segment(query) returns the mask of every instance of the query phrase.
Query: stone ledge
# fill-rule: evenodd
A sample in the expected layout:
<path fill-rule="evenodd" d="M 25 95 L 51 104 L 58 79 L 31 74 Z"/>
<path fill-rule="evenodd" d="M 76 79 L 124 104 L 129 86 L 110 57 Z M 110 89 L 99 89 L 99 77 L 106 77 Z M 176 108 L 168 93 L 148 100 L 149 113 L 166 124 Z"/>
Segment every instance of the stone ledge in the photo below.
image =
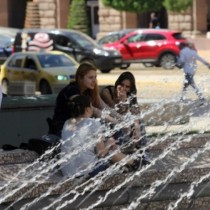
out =
<path fill-rule="evenodd" d="M 175 142 L 179 142 L 179 149 L 186 149 L 184 150 L 191 149 L 196 149 L 203 148 L 203 147 L 206 143 L 210 141 L 210 134 L 194 134 L 193 136 L 187 135 L 180 137 L 181 136 L 165 137 L 160 137 L 162 136 L 148 138 L 147 147 L 148 150 L 152 153 L 156 151 L 156 150 L 161 151 L 162 151 L 167 147 L 168 147 Z M 17 149 L 8 151 L 1 149 L 0 150 L 0 166 L 6 164 L 27 163 L 31 163 L 33 162 L 39 157 L 37 153 L 33 151 L 21 149 Z"/>
<path fill-rule="evenodd" d="M 2 102 L 2 108 L 0 114 L 0 122 L 2 131 L 0 134 L 0 146 L 7 144 L 11 144 L 15 146 L 19 146 L 23 142 L 27 143 L 30 138 L 39 138 L 43 135 L 47 133 L 49 128 L 45 119 L 53 116 L 53 111 L 55 103 L 56 95 L 51 95 L 49 96 L 44 96 L 22 97 L 5 97 Z M 180 106 L 174 103 L 164 104 L 154 104 L 140 104 L 140 106 L 144 120 L 146 126 L 152 125 L 156 125 L 175 124 L 185 123 L 189 121 L 188 106 Z M 18 126 L 11 127 L 11 122 Z M 7 132 L 9 127 L 11 132 Z"/>
<path fill-rule="evenodd" d="M 19 163 L 26 163 L 33 162 L 37 157 L 38 159 L 38 154 L 35 152 L 27 150 L 17 149 L 9 151 L 7 151 L 0 149 L 0 166 L 4 164 L 9 164 L 14 163 L 12 164 Z"/>
<path fill-rule="evenodd" d="M 176 201 L 179 197 L 180 193 L 188 190 L 191 183 L 199 178 L 203 175 L 209 174 L 210 170 L 202 170 L 192 169 L 185 171 L 179 175 L 180 180 L 176 178 L 166 185 L 162 184 L 157 187 L 156 192 L 159 192 L 157 196 L 153 196 L 149 198 L 143 198 L 141 204 L 143 205 L 160 206 L 164 203 L 168 204 L 173 201 Z M 157 171 L 151 171 L 140 177 L 135 177 L 135 182 L 130 182 L 126 185 L 122 187 L 116 192 L 107 197 L 107 201 L 98 206 L 103 206 L 108 207 L 109 205 L 114 203 L 115 199 L 113 199 L 121 195 L 122 197 L 114 205 L 125 205 L 133 201 L 136 196 L 143 195 L 143 191 L 148 190 L 150 186 L 151 182 L 148 182 L 149 177 L 151 174 L 154 178 L 153 182 L 160 179 L 165 177 L 165 174 L 158 175 Z M 45 193 L 52 187 L 52 192 L 48 196 L 55 196 L 54 199 L 60 195 L 60 194 L 64 194 L 74 189 L 72 186 L 76 187 L 75 186 L 75 182 L 66 182 L 65 185 L 61 184 L 56 190 L 56 183 L 46 181 L 45 183 L 31 183 L 15 193 L 15 194 L 4 202 L 5 203 L 10 202 L 16 200 L 22 196 L 22 203 L 26 199 L 31 199 L 42 196 Z M 79 196 L 67 209 L 74 209 L 82 199 L 83 200 L 87 195 L 88 197 L 83 207 L 92 204 L 96 202 L 99 196 L 104 197 L 107 192 L 111 189 L 114 189 L 118 184 L 122 183 L 125 179 L 130 177 L 133 174 L 122 174 L 118 175 L 115 175 L 107 179 L 103 185 L 91 194 L 89 190 L 83 195 Z M 198 202 L 195 200 L 201 200 L 205 198 L 210 202 L 210 187 L 207 185 L 209 180 L 205 180 L 205 182 L 203 182 L 197 187 L 195 187 L 195 196 L 199 192 L 201 192 L 198 197 L 197 198 L 193 197 L 193 202 Z M 184 199 L 181 205 L 185 205 L 189 204 L 189 199 Z M 194 174 L 193 179 L 184 180 L 183 177 L 189 177 L 187 176 Z M 73 198 L 73 192 L 65 198 L 69 200 Z M 199 206 L 197 203 L 198 210 L 205 204 L 201 202 Z M 83 192 L 83 189 L 79 189 L 78 192 Z M 39 202 L 43 200 L 41 200 L 36 202 L 36 206 Z M 11 193 L 12 188 L 10 185 L 10 191 Z M 143 209 L 141 206 L 137 209 Z M 209 205 L 208 201 L 205 205 Z M 23 196 L 24 192 L 26 194 Z M 4 195 L 2 191 L 2 195 Z M 201 193 L 202 188 L 203 190 Z"/>
<path fill-rule="evenodd" d="M 174 170 L 174 172 L 168 180 L 170 186 L 174 186 L 171 190 L 182 184 L 186 186 L 204 176 L 207 176 L 205 182 L 210 181 L 210 153 L 208 150 L 201 154 L 196 160 L 192 160 L 184 169 L 179 168 L 184 164 L 198 151 L 197 144 L 195 144 L 196 148 L 190 148 L 184 144 L 184 148 L 173 148 L 169 147 L 172 151 L 160 149 L 158 153 L 160 154 L 155 154 L 155 150 L 151 151 L 151 156 L 152 164 L 136 172 L 134 178 L 129 181 L 121 188 L 125 189 L 127 187 L 132 190 L 137 189 L 140 191 L 156 182 L 158 180 L 165 180 L 168 175 Z M 0 186 L 6 186 L 6 189 L 0 191 L 3 196 L 6 190 L 12 191 L 22 184 L 24 186 L 4 202 L 12 201 L 17 199 L 22 195 L 24 195 L 23 199 L 39 197 L 52 187 L 52 189 L 49 195 L 57 195 L 62 194 L 69 190 L 73 189 L 75 186 L 75 180 L 64 181 L 64 178 L 59 171 L 53 170 L 43 172 L 37 169 L 41 166 L 45 169 L 47 168 L 47 164 L 42 162 L 35 164 L 13 164 L 1 165 L 0 170 L 0 174 L 7 174 L 7 177 L 2 177 L 1 179 Z M 103 184 L 100 186 L 96 185 L 98 188 L 96 192 L 97 195 L 101 195 L 107 191 L 114 188 L 130 178 L 134 173 L 128 173 L 124 174 L 120 173 L 113 175 L 105 176 Z M 94 186 L 94 180 L 90 180 L 82 187 L 78 188 L 80 193 L 89 184 Z M 163 151 L 168 153 L 160 160 L 154 160 L 158 155 L 163 154 Z M 170 195 L 168 198 L 159 197 L 154 199 L 157 200 L 163 199 L 170 199 Z M 207 138 L 203 136 L 203 141 L 207 141 Z M 36 180 L 34 176 L 35 174 L 39 176 Z M 48 177 L 48 173 L 54 173 Z M 21 171 L 22 171 L 18 177 L 17 174 Z M 15 178 L 11 184 L 10 181 L 14 178 Z M 29 182 L 26 186 L 23 184 Z M 192 141 L 196 141 L 195 137 Z M 201 144 L 201 150 L 202 149 L 203 144 Z M 131 193 L 133 194 L 135 190 Z"/>

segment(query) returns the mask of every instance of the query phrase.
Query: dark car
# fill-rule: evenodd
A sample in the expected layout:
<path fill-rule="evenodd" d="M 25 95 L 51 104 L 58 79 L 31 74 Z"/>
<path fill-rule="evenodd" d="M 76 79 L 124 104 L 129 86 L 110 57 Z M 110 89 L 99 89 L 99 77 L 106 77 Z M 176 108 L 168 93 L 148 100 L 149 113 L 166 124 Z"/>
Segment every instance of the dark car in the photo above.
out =
<path fill-rule="evenodd" d="M 182 32 L 165 29 L 130 29 L 126 30 L 122 30 L 117 32 L 110 33 L 98 41 L 102 45 L 111 49 L 117 49 L 121 54 L 123 58 L 123 62 L 126 69 L 131 63 L 142 63 L 146 65 L 150 65 L 161 66 L 166 69 L 170 69 L 175 67 L 176 59 L 179 54 L 179 44 L 182 42 L 189 42 L 183 37 Z"/>
<path fill-rule="evenodd" d="M 51 29 L 53 30 L 47 29 L 44 30 L 40 29 L 27 29 L 17 32 L 14 43 L 14 52 L 25 51 L 34 51 L 47 50 L 45 51 L 54 50 L 58 50 L 66 53 L 74 57 L 76 61 L 80 62 L 88 61 L 92 63 L 99 69 L 104 73 L 108 73 L 109 72 L 116 67 L 120 67 L 122 62 L 122 57 L 118 50 L 112 49 L 106 49 L 98 44 L 91 38 L 85 34 L 74 30 L 60 29 Z"/>
<path fill-rule="evenodd" d="M 11 56 L 13 43 L 14 42 L 14 38 L 11 37 L 7 35 L 0 34 L 0 64 L 4 63 L 4 62 L 9 56 L 10 54 Z"/>

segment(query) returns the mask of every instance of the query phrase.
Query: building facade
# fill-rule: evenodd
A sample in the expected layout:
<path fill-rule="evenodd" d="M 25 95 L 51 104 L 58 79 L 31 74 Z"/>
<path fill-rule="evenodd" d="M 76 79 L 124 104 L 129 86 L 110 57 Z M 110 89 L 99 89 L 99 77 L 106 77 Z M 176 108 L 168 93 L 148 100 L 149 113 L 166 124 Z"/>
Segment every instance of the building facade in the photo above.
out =
<path fill-rule="evenodd" d="M 72 0 L 5 0 L 1 0 L 0 15 L 0 26 L 19 28 L 66 28 L 68 19 L 69 8 Z M 120 12 L 108 7 L 105 7 L 100 0 L 86 0 L 91 22 L 91 33 L 93 38 L 98 38 L 111 31 L 114 31 L 126 28 L 144 28 L 148 27 L 149 21 L 149 13 L 140 14 L 124 12 Z M 178 30 L 194 35 L 198 33 L 204 33 L 210 30 L 210 0 L 193 0 L 192 6 L 186 11 L 182 13 L 175 13 L 167 11 L 164 8 L 158 12 L 161 28 L 166 28 Z"/>
<path fill-rule="evenodd" d="M 195 35 L 199 33 L 204 33 L 210 30 L 210 0 L 193 0 L 193 4 L 187 11 L 180 13 L 170 12 L 163 9 L 158 13 L 160 20 L 160 24 L 162 28 L 167 28 L 182 31 L 190 35 Z M 127 28 L 144 28 L 148 27 L 149 23 L 149 13 L 139 14 L 124 12 L 119 12 L 113 9 L 105 7 L 102 3 L 99 2 L 99 24 L 100 28 L 99 30 L 98 37 L 102 36 L 105 33 L 116 30 Z"/>

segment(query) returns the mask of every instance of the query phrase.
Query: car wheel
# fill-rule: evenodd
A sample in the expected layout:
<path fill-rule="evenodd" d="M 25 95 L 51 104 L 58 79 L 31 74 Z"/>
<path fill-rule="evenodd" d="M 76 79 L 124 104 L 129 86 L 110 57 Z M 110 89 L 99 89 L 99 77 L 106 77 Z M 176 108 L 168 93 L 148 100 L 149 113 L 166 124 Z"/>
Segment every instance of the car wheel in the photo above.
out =
<path fill-rule="evenodd" d="M 130 64 L 122 64 L 120 68 L 121 69 L 125 70 L 126 69 L 130 67 Z"/>
<path fill-rule="evenodd" d="M 40 87 L 40 91 L 42 95 L 51 94 L 52 94 L 52 91 L 50 86 L 48 82 L 44 80 L 42 82 L 41 80 Z"/>
<path fill-rule="evenodd" d="M 2 91 L 4 94 L 8 94 L 9 82 L 7 79 L 3 79 L 2 82 Z"/>
<path fill-rule="evenodd" d="M 162 56 L 160 59 L 160 65 L 165 69 L 173 69 L 175 67 L 176 63 L 176 57 L 175 55 L 170 53 L 167 53 L 163 55 Z"/>
<path fill-rule="evenodd" d="M 101 69 L 99 70 L 103 73 L 108 73 L 112 70 L 110 69 Z"/>

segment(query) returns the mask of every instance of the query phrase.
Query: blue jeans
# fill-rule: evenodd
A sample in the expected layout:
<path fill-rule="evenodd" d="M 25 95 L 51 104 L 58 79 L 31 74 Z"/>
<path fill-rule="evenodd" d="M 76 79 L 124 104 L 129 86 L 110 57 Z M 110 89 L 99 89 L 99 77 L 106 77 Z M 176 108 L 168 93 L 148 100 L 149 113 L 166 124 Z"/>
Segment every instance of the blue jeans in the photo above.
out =
<path fill-rule="evenodd" d="M 95 176 L 99 173 L 106 170 L 109 166 L 109 164 L 107 162 L 101 161 L 97 163 L 94 168 L 89 174 L 89 176 L 90 178 Z"/>

